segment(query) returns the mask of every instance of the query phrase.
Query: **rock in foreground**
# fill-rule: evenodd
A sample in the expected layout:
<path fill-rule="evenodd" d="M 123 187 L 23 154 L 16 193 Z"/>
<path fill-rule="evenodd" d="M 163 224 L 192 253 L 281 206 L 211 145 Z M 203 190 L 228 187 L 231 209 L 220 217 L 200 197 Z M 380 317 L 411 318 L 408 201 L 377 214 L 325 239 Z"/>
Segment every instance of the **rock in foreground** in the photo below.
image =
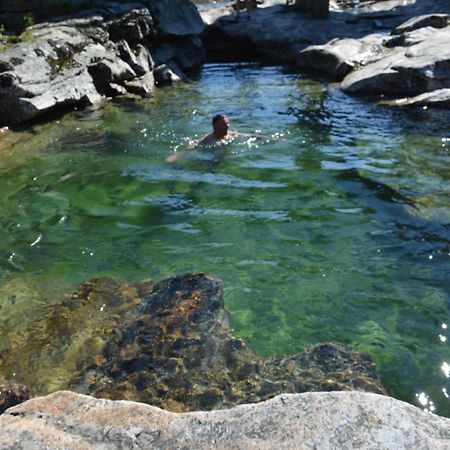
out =
<path fill-rule="evenodd" d="M 132 402 L 101 400 L 68 392 L 58 392 L 47 397 L 34 399 L 8 410 L 0 419 L 1 449 L 15 450 L 27 448 L 52 450 L 57 449 L 144 449 L 148 448 L 169 449 L 310 449 L 314 448 L 323 449 L 429 449 L 438 450 L 450 448 L 450 420 L 426 413 L 415 407 L 391 398 L 374 394 L 350 392 L 312 393 L 293 395 L 282 395 L 262 403 L 239 406 L 229 410 L 191 413 L 172 413 L 153 407 Z"/>

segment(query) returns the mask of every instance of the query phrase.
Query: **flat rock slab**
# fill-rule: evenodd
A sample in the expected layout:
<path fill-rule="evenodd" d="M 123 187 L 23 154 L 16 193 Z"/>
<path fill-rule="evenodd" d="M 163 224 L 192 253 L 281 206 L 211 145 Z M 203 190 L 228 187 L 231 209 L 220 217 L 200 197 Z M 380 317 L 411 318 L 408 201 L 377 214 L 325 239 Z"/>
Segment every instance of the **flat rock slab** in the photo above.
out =
<path fill-rule="evenodd" d="M 227 410 L 210 412 L 172 413 L 154 407 L 133 402 L 101 400 L 67 391 L 60 391 L 46 397 L 33 399 L 10 409 L 0 417 L 1 450 L 31 449 L 36 450 L 71 449 L 75 450 L 112 449 L 213 449 L 366 449 L 430 449 L 437 450 L 450 448 L 450 420 L 426 413 L 418 408 L 391 398 L 374 394 L 347 392 L 285 394 L 261 403 L 243 405 Z"/>

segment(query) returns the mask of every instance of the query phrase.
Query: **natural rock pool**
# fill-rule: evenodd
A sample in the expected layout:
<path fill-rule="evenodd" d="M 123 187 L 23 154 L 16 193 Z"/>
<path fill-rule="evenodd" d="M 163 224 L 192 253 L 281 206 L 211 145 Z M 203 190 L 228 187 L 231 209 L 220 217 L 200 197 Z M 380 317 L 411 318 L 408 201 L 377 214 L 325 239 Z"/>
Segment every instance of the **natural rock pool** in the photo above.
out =
<path fill-rule="evenodd" d="M 89 278 L 106 274 L 123 280 L 156 279 L 193 270 L 206 271 L 224 280 L 225 302 L 236 334 L 263 356 L 297 353 L 307 344 L 330 341 L 343 343 L 374 356 L 383 383 L 390 394 L 442 415 L 450 416 L 450 360 L 448 344 L 449 280 L 450 254 L 449 111 L 427 110 L 393 110 L 348 97 L 336 88 L 277 67 L 254 64 L 206 64 L 192 83 L 158 91 L 152 100 L 108 103 L 102 110 L 76 111 L 50 124 L 36 125 L 30 130 L 7 134 L 0 142 L 0 336 L 0 377 L 24 381 L 26 365 L 5 359 L 4 350 L 14 345 L 25 325 L 43 317 L 42 306 L 61 301 L 61 297 Z M 281 136 L 281 140 L 259 141 L 242 139 L 215 151 L 195 151 L 171 165 L 164 158 L 210 130 L 210 118 L 217 112 L 228 114 L 235 130 Z M 58 374 L 48 369 L 31 384 L 40 393 L 46 393 L 42 386 L 57 385 Z M 31 335 L 22 337 L 42 347 L 52 342 L 35 329 Z"/>

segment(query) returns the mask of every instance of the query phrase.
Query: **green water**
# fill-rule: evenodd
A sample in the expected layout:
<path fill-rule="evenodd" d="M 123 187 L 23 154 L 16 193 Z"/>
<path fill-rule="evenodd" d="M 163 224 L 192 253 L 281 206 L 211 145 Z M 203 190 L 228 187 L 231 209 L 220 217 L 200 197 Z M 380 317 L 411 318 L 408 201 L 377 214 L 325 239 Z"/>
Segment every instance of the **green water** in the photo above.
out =
<path fill-rule="evenodd" d="M 60 120 L 19 133 L 11 133 L 0 141 L 0 332 L 5 335 L 38 316 L 40 306 L 58 301 L 81 282 L 104 273 L 126 280 L 149 278 L 158 279 L 187 271 L 208 271 L 225 281 L 225 300 L 235 333 L 263 355 L 300 352 L 305 345 L 327 341 L 340 342 L 370 353 L 377 361 L 381 377 L 390 394 L 443 415 L 450 416 L 448 331 L 450 250 L 449 111 L 393 110 L 348 97 L 335 88 L 274 67 L 248 65 L 206 65 L 193 83 L 158 91 L 152 100 L 109 103 L 101 110 L 70 113 Z M 258 141 L 242 139 L 215 151 L 196 151 L 170 165 L 164 158 L 210 130 L 210 117 L 219 111 L 228 114 L 235 130 L 285 136 L 282 140 Z M 21 373 L 2 373 L 0 358 L 0 376 L 21 380 Z"/>

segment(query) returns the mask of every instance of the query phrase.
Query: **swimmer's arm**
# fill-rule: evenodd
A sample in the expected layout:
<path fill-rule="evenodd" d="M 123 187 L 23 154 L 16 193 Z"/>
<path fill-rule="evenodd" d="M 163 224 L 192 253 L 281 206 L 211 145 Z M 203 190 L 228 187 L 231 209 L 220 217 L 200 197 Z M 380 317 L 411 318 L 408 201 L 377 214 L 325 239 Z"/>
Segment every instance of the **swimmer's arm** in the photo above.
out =
<path fill-rule="evenodd" d="M 182 157 L 187 153 L 196 149 L 198 146 L 203 145 L 210 136 L 209 134 L 208 134 L 204 136 L 196 143 L 188 145 L 185 149 L 179 152 L 176 152 L 166 158 L 166 162 L 174 162 L 181 158 Z"/>
<path fill-rule="evenodd" d="M 268 135 L 263 135 L 251 133 L 237 132 L 235 132 L 235 136 L 241 136 L 245 137 L 254 138 L 258 140 L 279 140 L 284 139 L 284 138 L 280 136 Z"/>

